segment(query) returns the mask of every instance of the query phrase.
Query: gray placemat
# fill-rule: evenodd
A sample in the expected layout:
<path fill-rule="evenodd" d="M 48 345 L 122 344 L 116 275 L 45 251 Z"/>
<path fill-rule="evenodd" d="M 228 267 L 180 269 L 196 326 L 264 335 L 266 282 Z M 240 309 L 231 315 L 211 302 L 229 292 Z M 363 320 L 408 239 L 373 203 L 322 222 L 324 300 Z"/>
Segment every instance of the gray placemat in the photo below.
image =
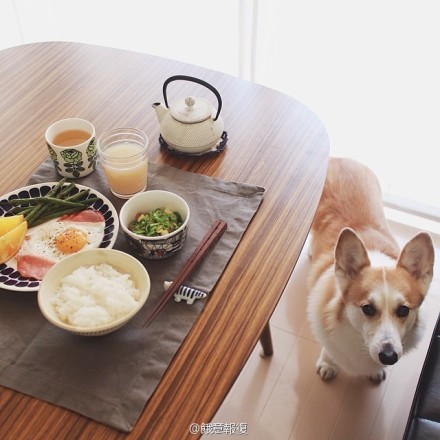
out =
<path fill-rule="evenodd" d="M 163 292 L 163 282 L 174 278 L 212 223 L 218 219 L 226 221 L 229 227 L 220 241 L 185 284 L 209 293 L 219 278 L 262 200 L 265 189 L 253 185 L 224 181 L 162 165 L 150 163 L 147 189 L 161 189 L 175 192 L 185 199 L 190 207 L 191 217 L 187 241 L 183 250 L 177 255 L 162 261 L 142 260 L 150 275 L 152 286 L 150 296 L 144 308 L 123 328 L 109 335 L 91 338 L 76 336 L 55 327 L 45 320 L 38 308 L 36 292 L 14 292 L 0 289 L 0 384 L 21 392 L 66 408 L 123 431 L 132 430 L 143 409 L 169 364 L 204 305 L 204 300 L 197 301 L 192 305 L 170 301 L 149 328 L 141 327 Z M 112 202 L 118 212 L 124 201 L 116 198 L 108 191 L 105 178 L 99 169 L 76 182 L 97 189 Z M 42 164 L 30 180 L 29 184 L 60 180 L 49 159 Z M 114 248 L 130 253 L 121 229 Z"/>

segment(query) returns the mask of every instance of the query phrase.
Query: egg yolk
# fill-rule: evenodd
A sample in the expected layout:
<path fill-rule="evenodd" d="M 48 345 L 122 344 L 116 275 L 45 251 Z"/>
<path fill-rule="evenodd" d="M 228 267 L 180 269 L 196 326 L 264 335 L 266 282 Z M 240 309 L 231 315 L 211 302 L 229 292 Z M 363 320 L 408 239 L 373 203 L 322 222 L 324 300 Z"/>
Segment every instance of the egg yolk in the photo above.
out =
<path fill-rule="evenodd" d="M 59 234 L 56 238 L 56 246 L 59 251 L 65 254 L 75 253 L 82 249 L 87 243 L 87 234 L 83 231 L 73 228 L 69 228 Z"/>

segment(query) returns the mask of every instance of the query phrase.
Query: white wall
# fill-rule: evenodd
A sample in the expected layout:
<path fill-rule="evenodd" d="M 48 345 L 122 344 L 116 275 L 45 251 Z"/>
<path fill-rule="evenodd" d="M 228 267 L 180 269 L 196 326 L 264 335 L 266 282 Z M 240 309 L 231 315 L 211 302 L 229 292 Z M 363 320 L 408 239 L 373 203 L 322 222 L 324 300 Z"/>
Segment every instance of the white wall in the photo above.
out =
<path fill-rule="evenodd" d="M 260 26 L 258 33 L 256 81 L 278 88 L 306 103 L 318 113 L 328 129 L 334 154 L 354 156 L 372 166 L 380 175 L 386 191 L 440 206 L 440 34 L 438 2 L 434 0 L 371 0 L 367 1 L 345 0 L 314 0 L 286 2 L 279 0 L 259 0 Z"/>

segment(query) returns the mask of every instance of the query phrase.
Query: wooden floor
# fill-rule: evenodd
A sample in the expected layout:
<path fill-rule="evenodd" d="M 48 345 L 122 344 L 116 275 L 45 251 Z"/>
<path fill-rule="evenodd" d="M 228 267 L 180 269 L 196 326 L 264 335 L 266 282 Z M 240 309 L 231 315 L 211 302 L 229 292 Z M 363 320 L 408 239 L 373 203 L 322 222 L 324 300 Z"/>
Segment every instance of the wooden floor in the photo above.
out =
<path fill-rule="evenodd" d="M 362 378 L 354 378 L 342 373 L 331 383 L 323 383 L 315 372 L 315 363 L 320 349 L 311 333 L 306 316 L 306 305 L 307 293 L 305 282 L 309 264 L 306 245 L 288 286 L 271 320 L 271 326 L 275 352 L 272 358 L 263 359 L 259 355 L 260 349 L 258 345 L 216 416 L 210 429 L 217 429 L 217 435 L 204 435 L 202 439 L 216 438 L 264 440 L 396 440 L 402 438 L 415 389 L 435 322 L 440 309 L 440 239 L 436 236 L 436 251 L 435 278 L 424 304 L 427 317 L 427 325 L 424 338 L 416 350 L 409 353 L 388 370 L 387 379 L 378 386 Z M 392 224 L 397 240 L 403 244 L 417 232 L 397 224 Z M 226 432 L 236 430 L 241 422 L 246 434 L 231 435 Z"/>

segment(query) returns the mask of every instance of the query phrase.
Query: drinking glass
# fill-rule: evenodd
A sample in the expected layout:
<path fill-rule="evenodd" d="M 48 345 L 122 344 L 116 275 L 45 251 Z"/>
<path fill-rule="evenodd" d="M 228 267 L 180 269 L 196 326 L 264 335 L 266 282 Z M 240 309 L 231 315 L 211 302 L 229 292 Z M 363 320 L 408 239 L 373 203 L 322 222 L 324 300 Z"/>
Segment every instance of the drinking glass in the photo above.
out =
<path fill-rule="evenodd" d="M 146 134 L 140 130 L 133 128 L 116 128 L 103 133 L 98 139 L 98 155 L 99 159 L 102 164 L 111 192 L 116 196 L 123 199 L 127 199 L 140 192 L 144 191 L 147 186 L 148 162 L 148 156 L 147 152 L 148 144 L 148 138 Z"/>

